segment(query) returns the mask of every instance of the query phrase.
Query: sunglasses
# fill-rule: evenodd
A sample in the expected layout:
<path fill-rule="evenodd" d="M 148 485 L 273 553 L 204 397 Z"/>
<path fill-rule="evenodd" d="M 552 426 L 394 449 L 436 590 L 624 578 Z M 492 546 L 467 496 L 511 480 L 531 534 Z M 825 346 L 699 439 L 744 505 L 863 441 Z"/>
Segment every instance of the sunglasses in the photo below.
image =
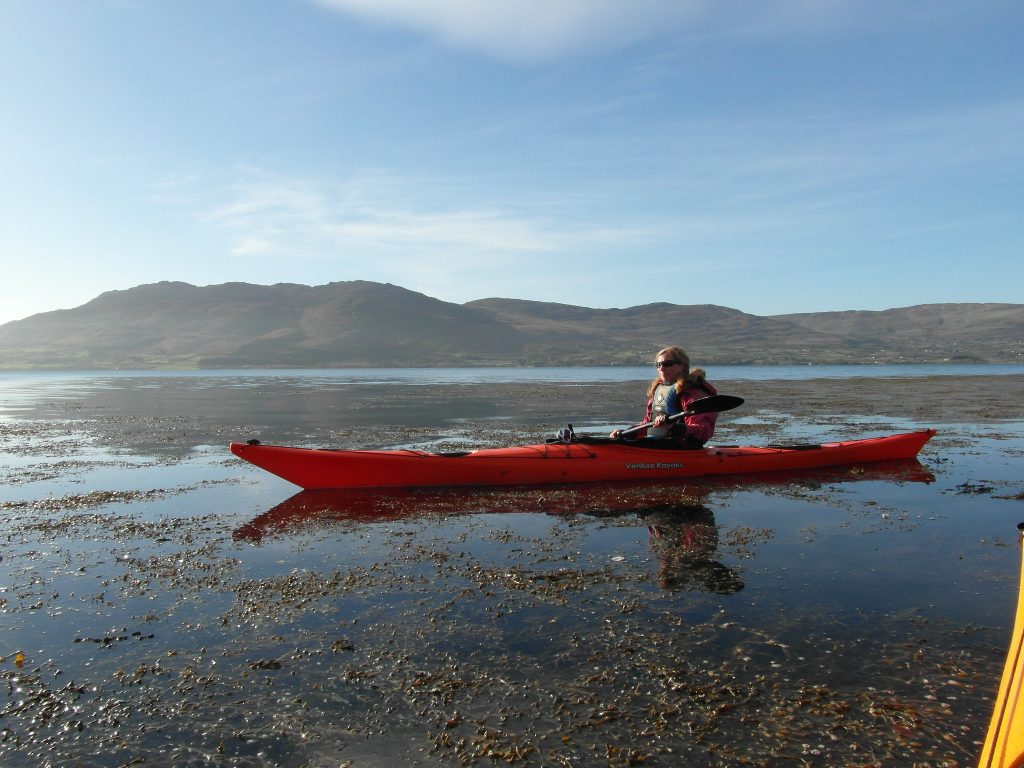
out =
<path fill-rule="evenodd" d="M 655 363 L 656 367 L 660 369 L 663 368 L 676 366 L 682 363 L 678 360 L 663 360 Z"/>

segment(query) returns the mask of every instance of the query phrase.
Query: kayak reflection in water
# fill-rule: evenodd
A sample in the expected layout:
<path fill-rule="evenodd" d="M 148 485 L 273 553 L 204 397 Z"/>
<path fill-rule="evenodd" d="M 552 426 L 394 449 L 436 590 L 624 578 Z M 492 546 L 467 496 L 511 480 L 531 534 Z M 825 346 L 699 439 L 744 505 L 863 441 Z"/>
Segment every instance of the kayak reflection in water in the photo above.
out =
<path fill-rule="evenodd" d="M 662 588 L 671 590 L 688 589 L 730 595 L 743 589 L 744 584 L 735 570 L 715 560 L 719 541 L 719 535 L 713 512 L 706 507 L 680 507 L 670 506 L 652 511 L 644 515 L 650 535 L 650 546 L 659 563 L 657 581 Z"/>
<path fill-rule="evenodd" d="M 652 422 L 651 426 L 636 433 L 639 439 L 652 442 L 656 440 L 665 446 L 694 449 L 703 447 L 713 435 L 717 413 L 694 414 L 666 424 L 669 418 L 683 412 L 695 401 L 717 394 L 717 389 L 705 379 L 704 370 L 699 368 L 690 369 L 690 361 L 686 352 L 677 345 L 658 351 L 654 361 L 659 374 L 650 384 L 647 394 L 648 398 L 644 422 Z M 613 430 L 609 436 L 617 439 L 622 437 L 622 430 Z"/>
<path fill-rule="evenodd" d="M 458 515 L 542 513 L 561 517 L 576 515 L 618 518 L 636 516 L 648 528 L 650 550 L 657 563 L 657 584 L 667 590 L 685 589 L 731 595 L 745 587 L 737 572 L 715 560 L 720 537 L 712 510 L 702 503 L 707 487 L 670 485 L 641 489 L 631 486 L 597 486 L 582 494 L 579 489 L 549 488 L 539 491 L 514 490 L 466 492 L 445 491 L 333 492 L 303 491 L 235 529 L 232 539 L 257 543 L 268 537 L 315 534 L 337 526 L 341 528 L 410 519 L 441 520 Z M 643 504 L 637 507 L 637 493 L 646 497 Z"/>

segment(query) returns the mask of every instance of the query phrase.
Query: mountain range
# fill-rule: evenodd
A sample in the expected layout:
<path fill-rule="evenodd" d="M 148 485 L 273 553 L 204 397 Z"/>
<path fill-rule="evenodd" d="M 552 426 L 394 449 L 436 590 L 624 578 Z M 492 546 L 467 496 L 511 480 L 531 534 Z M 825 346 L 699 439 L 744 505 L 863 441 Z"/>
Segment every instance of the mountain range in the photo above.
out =
<path fill-rule="evenodd" d="M 446 302 L 390 284 L 350 280 L 322 285 L 230 283 L 200 287 L 181 282 L 163 282 L 106 292 L 78 308 L 48 312 L 0 325 L 0 369 L 35 369 L 344 367 L 632 365 L 649 363 L 658 349 L 675 344 L 685 347 L 695 365 L 978 362 L 1024 362 L 1024 304 L 930 304 L 876 311 L 845 311 L 759 316 L 720 306 L 659 303 L 608 309 L 492 297 L 462 304 Z"/>

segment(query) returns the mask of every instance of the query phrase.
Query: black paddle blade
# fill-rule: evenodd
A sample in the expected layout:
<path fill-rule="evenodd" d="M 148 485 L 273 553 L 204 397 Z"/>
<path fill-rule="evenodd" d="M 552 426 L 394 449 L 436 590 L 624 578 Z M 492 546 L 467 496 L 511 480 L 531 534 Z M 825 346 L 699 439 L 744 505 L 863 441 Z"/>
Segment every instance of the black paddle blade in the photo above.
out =
<path fill-rule="evenodd" d="M 692 402 L 686 411 L 669 417 L 668 422 L 675 422 L 689 415 L 726 411 L 736 408 L 744 403 L 744 399 L 739 397 L 726 395 L 712 395 Z M 619 437 L 626 437 L 638 433 L 651 426 L 654 422 L 647 422 L 618 432 Z"/>
<path fill-rule="evenodd" d="M 698 414 L 716 412 L 721 412 L 734 409 L 738 407 L 744 403 L 744 399 L 740 397 L 725 395 L 712 395 L 707 397 L 691 402 L 686 411 L 691 414 Z"/>

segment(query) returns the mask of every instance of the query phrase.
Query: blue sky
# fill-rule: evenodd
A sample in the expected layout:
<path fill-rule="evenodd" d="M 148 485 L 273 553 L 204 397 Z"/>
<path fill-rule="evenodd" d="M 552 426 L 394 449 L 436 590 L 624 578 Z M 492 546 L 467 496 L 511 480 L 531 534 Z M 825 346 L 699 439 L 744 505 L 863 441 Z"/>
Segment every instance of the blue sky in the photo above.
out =
<path fill-rule="evenodd" d="M 1007 0 L 903 2 L 860 0 L 118 0 L 6 0 L 0 7 L 0 196 L 1 322 L 82 304 L 104 291 L 164 280 L 311 284 L 360 279 L 393 283 L 455 303 L 496 296 L 611 308 L 655 302 L 720 304 L 756 314 L 888 308 L 928 302 L 1024 302 L 1024 4 Z"/>

